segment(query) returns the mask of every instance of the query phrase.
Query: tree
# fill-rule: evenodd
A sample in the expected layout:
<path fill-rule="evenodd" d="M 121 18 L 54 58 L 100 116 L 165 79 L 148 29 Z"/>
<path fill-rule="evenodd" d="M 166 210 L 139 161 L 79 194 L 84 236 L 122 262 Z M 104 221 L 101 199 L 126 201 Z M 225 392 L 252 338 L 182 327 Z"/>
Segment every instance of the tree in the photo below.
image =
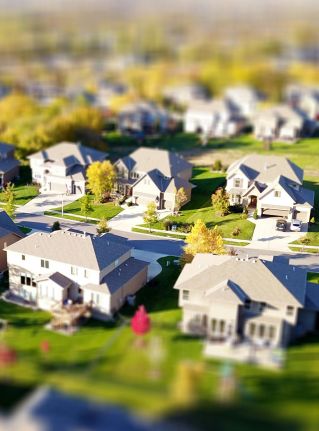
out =
<path fill-rule="evenodd" d="M 52 232 L 56 231 L 61 230 L 60 222 L 59 221 L 55 221 L 52 226 L 51 228 L 51 232 Z"/>
<path fill-rule="evenodd" d="M 175 204 L 174 211 L 179 211 L 181 207 L 185 204 L 188 198 L 185 191 L 184 187 L 182 187 L 177 190 L 176 189 L 175 198 Z"/>
<path fill-rule="evenodd" d="M 156 205 L 155 202 L 151 202 L 147 205 L 147 209 L 143 217 L 144 222 L 149 225 L 149 229 L 150 233 L 151 231 L 152 224 L 156 223 L 158 221 L 158 217 L 156 209 Z"/>
<path fill-rule="evenodd" d="M 216 190 L 216 192 L 212 195 L 211 200 L 212 198 L 212 204 L 215 210 L 222 216 L 224 216 L 228 214 L 230 205 L 229 200 L 229 196 L 225 189 L 221 187 Z"/>
<path fill-rule="evenodd" d="M 98 161 L 91 164 L 87 170 L 88 186 L 87 186 L 94 196 L 96 202 L 101 202 L 105 196 L 109 195 L 113 187 L 116 176 L 116 173 L 114 168 L 110 161 L 106 160 L 101 162 Z"/>
<path fill-rule="evenodd" d="M 192 229 L 191 233 L 187 236 L 186 241 L 186 245 L 184 248 L 186 255 L 190 255 L 194 256 L 198 253 L 202 253 L 225 254 L 223 239 L 219 229 L 215 225 L 214 229 L 208 229 L 202 220 L 198 219 Z"/>
<path fill-rule="evenodd" d="M 202 363 L 193 363 L 184 361 L 178 363 L 175 373 L 172 385 L 172 396 L 175 402 L 181 405 L 186 406 L 192 404 L 197 401 L 199 394 L 199 387 L 201 379 L 203 375 L 204 369 Z"/>
<path fill-rule="evenodd" d="M 97 232 L 100 236 L 101 235 L 104 233 L 106 233 L 110 230 L 108 226 L 107 220 L 106 218 L 102 218 L 97 225 Z"/>
<path fill-rule="evenodd" d="M 92 209 L 91 201 L 90 196 L 89 194 L 86 194 L 81 198 L 80 203 L 80 210 L 81 214 L 85 216 L 86 221 L 87 221 L 87 217 L 89 213 Z"/>
<path fill-rule="evenodd" d="M 10 183 L 8 183 L 5 188 L 4 191 L 4 198 L 5 204 L 4 209 L 11 218 L 14 219 L 15 215 L 15 202 L 14 185 Z"/>

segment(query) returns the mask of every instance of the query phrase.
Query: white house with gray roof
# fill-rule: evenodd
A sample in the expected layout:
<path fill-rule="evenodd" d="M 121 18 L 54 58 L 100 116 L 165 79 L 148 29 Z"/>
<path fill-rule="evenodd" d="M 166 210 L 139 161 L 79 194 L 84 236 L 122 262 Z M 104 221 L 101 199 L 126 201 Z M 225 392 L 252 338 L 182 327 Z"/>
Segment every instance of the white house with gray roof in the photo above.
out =
<path fill-rule="evenodd" d="M 107 154 L 98 150 L 84 146 L 78 143 L 64 142 L 60 143 L 38 152 L 29 156 L 31 171 L 32 169 L 32 179 L 41 185 L 42 191 L 71 194 L 78 194 L 80 195 L 85 193 L 86 175 L 86 169 L 93 162 L 106 160 Z"/>
<path fill-rule="evenodd" d="M 278 105 L 271 108 L 262 110 L 257 113 L 256 114 L 253 120 L 253 124 L 254 134 L 257 139 L 264 141 L 271 141 L 294 142 L 304 135 L 305 131 L 305 117 L 302 113 L 287 105 Z"/>
<path fill-rule="evenodd" d="M 240 353 L 240 346 L 245 346 L 249 349 L 253 348 L 279 348 L 287 346 L 290 341 L 318 328 L 319 294 L 318 286 L 307 282 L 307 271 L 273 257 L 242 259 L 227 255 L 197 254 L 191 264 L 186 264 L 174 286 L 179 292 L 179 305 L 183 311 L 181 326 L 182 331 L 189 334 L 202 336 L 206 338 L 206 354 L 222 356 L 223 352 L 226 356 L 231 351 L 227 348 L 231 346 Z"/>
<path fill-rule="evenodd" d="M 297 219 L 303 222 L 309 222 L 312 209 L 314 205 L 314 192 L 303 187 L 303 170 L 295 164 L 285 157 L 262 155 L 252 155 L 246 156 L 230 165 L 227 171 L 227 181 L 226 190 L 230 197 L 230 203 L 234 205 L 238 204 L 246 206 L 252 209 L 256 209 L 259 216 L 279 216 L 289 219 Z"/>
<path fill-rule="evenodd" d="M 166 150 L 141 147 L 129 155 L 120 159 L 114 164 L 117 171 L 117 190 L 127 196 L 131 196 L 134 204 L 142 205 L 146 205 L 150 202 L 156 202 L 158 209 L 166 209 L 173 210 L 175 206 L 175 201 L 176 191 L 183 187 L 187 197 L 187 203 L 191 198 L 191 191 L 193 186 L 190 182 L 192 174 L 192 164 L 187 161 L 177 154 Z"/>
<path fill-rule="evenodd" d="M 61 307 L 69 301 L 90 304 L 94 314 L 98 317 L 110 316 L 123 305 L 127 296 L 135 294 L 147 281 L 148 263 L 132 257 L 132 248 L 125 242 L 116 241 L 112 235 L 94 236 L 60 230 L 49 234 L 45 233 L 35 233 L 6 248 L 9 273 L 9 294 L 25 302 L 48 310 Z"/>

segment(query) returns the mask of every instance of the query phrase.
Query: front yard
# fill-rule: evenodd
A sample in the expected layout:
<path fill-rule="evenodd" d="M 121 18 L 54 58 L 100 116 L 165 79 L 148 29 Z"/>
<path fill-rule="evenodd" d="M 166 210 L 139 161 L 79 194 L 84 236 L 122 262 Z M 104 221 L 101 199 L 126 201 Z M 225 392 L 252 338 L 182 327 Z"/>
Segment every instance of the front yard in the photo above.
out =
<path fill-rule="evenodd" d="M 91 210 L 88 212 L 87 217 L 88 219 L 93 218 L 100 219 L 104 218 L 109 220 L 119 214 L 123 209 L 119 206 L 113 203 L 114 202 L 109 202 L 101 204 L 94 204 L 94 197 L 90 195 L 91 205 Z M 68 218 L 72 219 L 71 214 L 78 216 L 84 216 L 81 212 L 81 200 L 79 199 L 65 206 L 64 207 L 64 218 Z M 61 212 L 62 208 L 61 207 L 53 209 L 55 211 Z M 45 214 L 52 215 L 57 215 L 52 212 L 48 212 Z"/>
<path fill-rule="evenodd" d="M 38 186 L 31 184 L 32 180 L 31 176 L 31 172 L 29 166 L 20 166 L 20 178 L 14 182 L 15 205 L 23 205 L 25 204 L 34 198 L 39 194 L 39 190 Z M 4 193 L 0 191 L 0 202 L 4 202 Z"/>
<path fill-rule="evenodd" d="M 164 271 L 138 293 L 137 302 L 145 305 L 152 322 L 152 328 L 143 343 L 132 333 L 128 321 L 134 312 L 131 308 L 124 309 L 116 322 L 108 324 L 93 320 L 88 321 L 74 336 L 65 336 L 44 330 L 44 324 L 50 319 L 47 313 L 22 308 L 0 301 L 0 318 L 8 320 L 8 329 L 3 332 L 1 341 L 17 350 L 17 363 L 0 370 L 0 406 L 7 406 L 17 400 L 32 387 L 43 384 L 51 384 L 64 391 L 120 404 L 147 416 L 158 415 L 171 421 L 181 420 L 185 426 L 193 424 L 200 430 L 212 430 L 212 423 L 218 429 L 236 430 L 313 431 L 319 427 L 318 399 L 319 359 L 319 347 L 318 338 L 312 337 L 288 349 L 287 364 L 283 371 L 269 371 L 246 365 L 234 365 L 234 373 L 237 384 L 236 397 L 228 403 L 217 402 L 222 387 L 223 363 L 202 358 L 202 341 L 182 335 L 177 326 L 182 314 L 177 307 L 177 292 L 171 288 L 181 269 L 173 263 L 175 258 L 167 257 L 160 260 Z M 200 371 L 195 397 L 195 404 L 179 411 L 176 404 L 173 388 L 177 383 L 178 366 L 182 361 L 193 362 Z M 156 345 L 161 347 L 160 361 L 155 365 L 153 352 Z M 49 352 L 41 352 L 40 345 L 45 340 L 49 342 Z M 180 381 L 180 391 L 187 391 L 187 382 Z"/>
<path fill-rule="evenodd" d="M 187 224 L 195 222 L 199 218 L 203 220 L 208 227 L 212 228 L 217 225 L 221 229 L 222 233 L 225 238 L 233 238 L 248 240 L 252 238 L 255 225 L 249 221 L 242 219 L 240 213 L 231 213 L 223 217 L 219 216 L 214 209 L 211 203 L 211 195 L 217 188 L 225 183 L 225 175 L 222 173 L 213 173 L 209 167 L 195 167 L 193 170 L 193 177 L 190 181 L 197 187 L 193 189 L 191 202 L 183 207 L 179 216 L 171 216 L 165 217 L 173 222 Z M 164 219 L 152 225 L 152 228 L 164 230 Z M 234 236 L 233 232 L 239 228 L 239 234 Z M 143 227 L 149 227 L 144 224 Z"/>

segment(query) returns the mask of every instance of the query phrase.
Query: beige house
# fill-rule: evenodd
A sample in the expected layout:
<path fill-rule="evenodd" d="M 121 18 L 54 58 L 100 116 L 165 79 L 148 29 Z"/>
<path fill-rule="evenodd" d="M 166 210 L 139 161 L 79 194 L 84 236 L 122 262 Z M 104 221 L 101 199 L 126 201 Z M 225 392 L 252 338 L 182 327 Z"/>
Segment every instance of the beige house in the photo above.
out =
<path fill-rule="evenodd" d="M 43 233 L 36 233 L 6 248 L 9 272 L 9 290 L 8 294 L 25 302 L 48 310 L 62 307 L 67 303 L 83 303 L 92 305 L 93 316 L 104 318 L 110 316 L 124 304 L 127 296 L 135 294 L 147 281 L 148 263 L 132 257 L 132 248 L 125 243 L 116 240 L 108 234 L 98 237 L 61 230 L 49 234 Z"/>
<path fill-rule="evenodd" d="M 89 165 L 96 161 L 102 161 L 106 159 L 107 154 L 92 148 L 89 148 L 77 143 L 63 142 L 43 150 L 29 156 L 30 164 L 32 171 L 32 180 L 39 183 L 43 191 L 71 194 L 78 194 L 80 195 L 85 193 L 86 177 L 86 170 Z"/>
<path fill-rule="evenodd" d="M 117 190 L 127 196 L 131 196 L 134 204 L 141 205 L 146 205 L 150 202 L 156 202 L 158 209 L 166 209 L 173 210 L 175 206 L 175 199 L 176 191 L 183 187 L 187 197 L 187 203 L 191 198 L 191 191 L 193 186 L 189 181 L 192 175 L 192 165 L 177 154 L 169 151 L 164 150 L 141 147 L 126 157 L 120 159 L 114 164 L 117 171 Z"/>
<path fill-rule="evenodd" d="M 312 209 L 314 205 L 314 192 L 303 187 L 303 170 L 285 157 L 257 155 L 249 155 L 239 160 L 230 165 L 227 171 L 227 179 L 226 190 L 230 197 L 230 203 L 234 205 L 238 204 L 245 205 L 252 209 L 256 209 L 259 216 L 278 216 L 283 217 L 289 220 L 293 219 L 297 219 L 307 223 L 310 219 Z"/>
<path fill-rule="evenodd" d="M 287 346 L 290 341 L 309 332 L 319 328 L 318 312 L 319 308 L 319 291 L 318 286 L 307 282 L 307 271 L 272 257 L 242 259 L 226 255 L 220 256 L 209 254 L 197 254 L 191 264 L 186 264 L 174 287 L 179 290 L 179 305 L 183 311 L 181 326 L 182 331 L 189 334 L 205 336 L 208 346 L 216 346 L 216 355 L 220 354 L 225 346 L 243 346 L 261 348 L 281 348 Z M 206 350 L 214 354 L 214 347 Z"/>

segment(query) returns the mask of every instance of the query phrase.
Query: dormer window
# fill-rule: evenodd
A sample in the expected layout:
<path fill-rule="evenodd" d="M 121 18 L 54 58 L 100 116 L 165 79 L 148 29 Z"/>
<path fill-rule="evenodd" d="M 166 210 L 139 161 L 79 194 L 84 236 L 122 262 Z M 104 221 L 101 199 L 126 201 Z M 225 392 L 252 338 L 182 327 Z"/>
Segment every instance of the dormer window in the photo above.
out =
<path fill-rule="evenodd" d="M 274 191 L 274 195 L 276 198 L 280 198 L 281 196 L 281 191 L 277 190 Z"/>

